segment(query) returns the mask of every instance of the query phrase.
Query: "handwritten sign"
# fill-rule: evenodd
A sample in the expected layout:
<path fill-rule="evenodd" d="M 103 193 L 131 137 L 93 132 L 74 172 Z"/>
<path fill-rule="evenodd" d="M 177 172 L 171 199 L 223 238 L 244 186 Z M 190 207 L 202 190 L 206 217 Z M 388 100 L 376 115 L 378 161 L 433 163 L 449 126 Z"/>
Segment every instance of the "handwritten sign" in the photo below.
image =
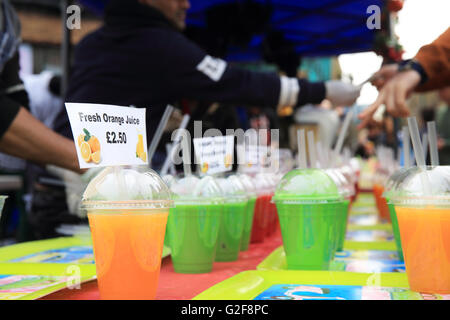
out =
<path fill-rule="evenodd" d="M 199 169 L 201 175 L 207 175 L 230 171 L 234 161 L 234 136 L 218 136 L 214 137 L 194 138 L 193 140 L 196 160 L 200 170 Z"/>

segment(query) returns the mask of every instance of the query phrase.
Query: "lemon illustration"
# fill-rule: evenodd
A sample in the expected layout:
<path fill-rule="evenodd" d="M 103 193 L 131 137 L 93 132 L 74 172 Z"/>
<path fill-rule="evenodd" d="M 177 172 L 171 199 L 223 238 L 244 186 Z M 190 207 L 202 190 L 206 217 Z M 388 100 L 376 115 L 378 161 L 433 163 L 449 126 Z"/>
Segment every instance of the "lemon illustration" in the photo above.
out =
<path fill-rule="evenodd" d="M 201 169 L 202 173 L 206 173 L 207 172 L 209 167 L 208 163 L 204 162 Z"/>

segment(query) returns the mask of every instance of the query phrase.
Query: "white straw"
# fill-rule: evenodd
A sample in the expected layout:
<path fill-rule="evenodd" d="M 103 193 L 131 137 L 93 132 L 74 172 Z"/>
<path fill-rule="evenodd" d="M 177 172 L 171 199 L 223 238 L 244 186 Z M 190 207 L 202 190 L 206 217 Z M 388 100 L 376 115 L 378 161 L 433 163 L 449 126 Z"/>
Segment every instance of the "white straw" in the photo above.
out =
<path fill-rule="evenodd" d="M 150 145 L 148 151 L 148 157 L 150 165 L 151 165 L 151 161 L 158 145 L 160 141 L 165 128 L 170 117 L 174 109 L 174 107 L 168 104 L 161 119 L 158 126 L 156 131 L 153 137 Z"/>
<path fill-rule="evenodd" d="M 353 110 L 349 110 L 346 115 L 341 129 L 338 138 L 336 145 L 334 149 L 334 156 L 336 157 L 340 154 L 343 144 L 346 135 L 353 116 Z"/>
<path fill-rule="evenodd" d="M 410 138 L 409 131 L 407 126 L 404 126 L 402 129 L 402 137 L 403 151 L 404 163 L 404 167 L 407 168 L 411 167 L 410 152 Z"/>
<path fill-rule="evenodd" d="M 313 131 L 309 131 L 307 132 L 308 146 L 308 151 L 311 168 L 317 168 L 317 158 L 315 144 L 314 133 Z"/>
<path fill-rule="evenodd" d="M 408 125 L 413 146 L 416 162 L 419 167 L 425 167 L 426 165 L 420 137 L 419 131 L 416 118 L 414 117 L 408 117 Z"/>
<path fill-rule="evenodd" d="M 422 149 L 424 153 L 424 156 L 425 162 L 426 164 L 428 153 L 428 135 L 427 133 L 423 133 L 422 138 Z"/>
<path fill-rule="evenodd" d="M 188 135 L 185 131 L 182 132 L 184 132 L 181 144 L 182 148 L 183 168 L 185 177 L 188 176 L 192 175 L 191 166 L 191 159 L 190 148 L 191 142 Z"/>
<path fill-rule="evenodd" d="M 415 117 L 408 117 L 408 125 L 410 133 L 411 139 L 412 139 L 414 152 L 417 165 L 423 169 L 424 173 L 425 174 L 421 175 L 422 185 L 425 194 L 429 194 L 431 190 L 431 184 L 428 177 L 426 169 L 426 165 L 424 155 L 422 148 L 422 144 L 421 144 L 419 131 L 417 121 Z"/>
<path fill-rule="evenodd" d="M 177 131 L 175 136 L 173 140 L 174 141 L 172 145 L 171 150 L 167 157 L 166 158 L 162 168 L 161 171 L 160 175 L 163 176 L 167 174 L 170 164 L 177 150 L 177 146 L 180 142 L 181 137 L 182 133 L 187 126 L 187 125 L 189 121 L 190 117 L 187 113 L 185 116 L 184 114 L 182 121 L 178 130 Z"/>
<path fill-rule="evenodd" d="M 307 168 L 306 149 L 306 144 L 305 131 L 306 130 L 302 129 L 297 131 L 298 154 L 298 165 L 300 169 L 305 169 Z"/>
<path fill-rule="evenodd" d="M 434 166 L 439 166 L 439 157 L 437 143 L 437 136 L 436 123 L 433 121 L 429 121 L 431 122 L 427 122 L 427 127 L 429 142 L 430 151 L 431 165 Z"/>

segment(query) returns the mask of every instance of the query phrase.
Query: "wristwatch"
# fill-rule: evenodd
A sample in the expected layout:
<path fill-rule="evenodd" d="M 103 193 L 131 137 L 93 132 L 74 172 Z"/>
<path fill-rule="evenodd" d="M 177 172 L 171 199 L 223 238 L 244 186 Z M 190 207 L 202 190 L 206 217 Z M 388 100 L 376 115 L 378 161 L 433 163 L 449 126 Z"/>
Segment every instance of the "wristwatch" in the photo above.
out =
<path fill-rule="evenodd" d="M 405 60 L 399 63 L 398 73 L 399 72 L 403 72 L 413 70 L 419 73 L 421 79 L 419 84 L 421 85 L 425 83 L 428 79 L 427 75 L 425 71 L 418 61 L 413 59 L 408 59 L 410 60 Z"/>

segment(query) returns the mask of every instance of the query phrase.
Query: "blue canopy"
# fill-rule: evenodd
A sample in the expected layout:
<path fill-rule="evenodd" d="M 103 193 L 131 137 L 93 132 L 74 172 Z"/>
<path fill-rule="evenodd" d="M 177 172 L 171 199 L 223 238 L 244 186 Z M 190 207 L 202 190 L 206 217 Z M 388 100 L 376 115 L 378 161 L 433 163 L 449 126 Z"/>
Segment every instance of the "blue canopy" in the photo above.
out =
<path fill-rule="evenodd" d="M 385 0 L 256 0 L 252 1 L 262 5 L 268 5 L 272 8 L 269 22 L 267 26 L 270 30 L 282 32 L 285 39 L 294 44 L 296 53 L 303 56 L 332 56 L 347 53 L 363 52 L 372 50 L 375 30 L 369 30 L 366 24 L 368 17 L 367 8 L 372 5 L 377 5 L 382 8 Z M 190 0 L 191 8 L 188 13 L 188 26 L 194 26 L 201 29 L 207 27 L 207 11 L 217 5 L 243 3 L 247 0 Z M 227 51 L 227 59 L 237 61 L 253 61 L 262 59 L 262 45 L 265 35 L 264 33 L 254 33 L 246 46 L 230 46 Z M 100 13 L 107 0 L 82 0 L 81 2 Z"/>

